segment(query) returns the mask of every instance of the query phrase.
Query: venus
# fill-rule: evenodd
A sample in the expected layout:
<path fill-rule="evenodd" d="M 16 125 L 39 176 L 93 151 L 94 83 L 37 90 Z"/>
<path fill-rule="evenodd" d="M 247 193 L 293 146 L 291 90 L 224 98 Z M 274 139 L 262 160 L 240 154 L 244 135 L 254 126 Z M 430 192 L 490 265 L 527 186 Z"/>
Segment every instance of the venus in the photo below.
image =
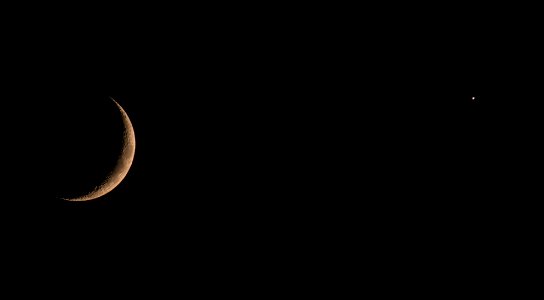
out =
<path fill-rule="evenodd" d="M 62 198 L 63 200 L 72 201 L 87 201 L 99 198 L 109 193 L 117 187 L 121 183 L 128 173 L 131 167 L 135 154 L 135 148 L 136 144 L 134 128 L 125 110 L 112 98 L 110 98 L 119 110 L 123 125 L 123 135 L 122 147 L 116 163 L 114 167 L 102 181 L 97 183 L 94 188 L 88 191 L 82 191 L 79 196 L 71 198 Z"/>

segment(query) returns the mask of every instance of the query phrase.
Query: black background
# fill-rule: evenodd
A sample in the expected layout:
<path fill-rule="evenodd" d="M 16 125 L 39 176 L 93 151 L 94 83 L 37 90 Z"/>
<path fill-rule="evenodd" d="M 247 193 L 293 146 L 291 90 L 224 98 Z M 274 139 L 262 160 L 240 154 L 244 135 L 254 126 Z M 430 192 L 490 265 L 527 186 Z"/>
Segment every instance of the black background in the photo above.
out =
<path fill-rule="evenodd" d="M 244 273 L 243 279 L 272 269 L 284 276 L 323 270 L 360 246 L 374 253 L 366 258 L 384 256 L 394 264 L 401 264 L 398 248 L 404 256 L 432 256 L 444 248 L 463 253 L 478 247 L 483 255 L 507 234 L 518 236 L 536 220 L 530 213 L 535 211 L 531 196 L 537 179 L 530 174 L 538 155 L 538 76 L 531 75 L 538 61 L 528 50 L 536 50 L 518 32 L 491 30 L 487 21 L 477 25 L 477 15 L 463 14 L 450 19 L 438 12 L 427 19 L 396 18 L 390 9 L 383 11 L 393 22 L 342 13 L 313 14 L 303 9 L 279 15 L 266 9 L 249 14 L 232 7 L 228 14 L 220 7 L 207 8 L 154 16 L 127 11 L 113 12 L 76 27 L 50 21 L 47 27 L 21 25 L 6 49 L 5 80 L 2 107 L 4 190 L 2 220 L 14 254 L 23 254 L 29 262 L 66 270 L 65 274 L 101 274 L 99 285 L 109 282 L 119 284 L 116 273 L 137 282 L 151 282 L 155 273 L 165 284 L 164 268 L 204 285 L 214 276 L 227 280 L 235 273 Z M 71 171 L 86 175 L 108 159 L 107 151 L 95 160 L 83 160 L 84 169 L 66 163 L 67 173 L 57 167 L 57 160 L 106 150 L 109 139 L 107 96 L 117 99 L 133 121 L 137 139 L 136 156 L 128 176 L 116 190 L 100 199 L 85 203 L 68 203 L 53 196 L 72 182 L 78 184 Z"/>

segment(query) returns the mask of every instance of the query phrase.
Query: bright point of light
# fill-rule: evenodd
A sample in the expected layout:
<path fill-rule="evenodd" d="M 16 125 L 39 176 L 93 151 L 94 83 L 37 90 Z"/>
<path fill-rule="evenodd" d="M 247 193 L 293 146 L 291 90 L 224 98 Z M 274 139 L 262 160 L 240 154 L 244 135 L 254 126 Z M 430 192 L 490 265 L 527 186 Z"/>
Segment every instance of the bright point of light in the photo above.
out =
<path fill-rule="evenodd" d="M 475 97 L 472 97 L 472 100 L 475 100 Z"/>

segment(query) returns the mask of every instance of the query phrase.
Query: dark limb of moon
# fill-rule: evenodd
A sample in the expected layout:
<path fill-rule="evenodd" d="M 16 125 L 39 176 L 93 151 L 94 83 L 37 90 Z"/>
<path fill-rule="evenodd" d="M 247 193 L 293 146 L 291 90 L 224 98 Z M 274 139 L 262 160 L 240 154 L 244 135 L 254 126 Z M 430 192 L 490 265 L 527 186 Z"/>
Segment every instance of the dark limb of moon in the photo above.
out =
<path fill-rule="evenodd" d="M 131 122 L 127 114 L 121 106 L 112 98 L 111 98 L 119 110 L 121 114 L 123 125 L 123 134 L 122 149 L 119 155 L 115 166 L 107 176 L 90 191 L 80 196 L 71 198 L 61 198 L 68 201 L 86 201 L 96 199 L 107 194 L 117 187 L 123 180 L 128 173 L 134 159 L 136 142 L 135 141 L 135 133 Z"/>

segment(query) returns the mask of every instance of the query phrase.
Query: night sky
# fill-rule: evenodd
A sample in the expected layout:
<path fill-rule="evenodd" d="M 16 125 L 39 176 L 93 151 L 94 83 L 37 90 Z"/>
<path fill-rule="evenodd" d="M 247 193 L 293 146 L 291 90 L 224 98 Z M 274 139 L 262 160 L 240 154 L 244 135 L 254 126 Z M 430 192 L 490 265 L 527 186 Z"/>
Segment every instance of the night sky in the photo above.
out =
<path fill-rule="evenodd" d="M 241 272 L 242 284 L 258 286 L 262 273 L 276 280 L 287 278 L 298 284 L 298 274 L 320 274 L 328 267 L 353 265 L 349 250 L 370 263 L 384 262 L 420 261 L 412 257 L 428 257 L 432 249 L 450 249 L 458 260 L 471 249 L 488 247 L 508 234 L 519 237 L 522 231 L 511 228 L 534 228 L 539 170 L 540 86 L 527 52 L 515 55 L 504 49 L 505 31 L 459 29 L 458 23 L 471 24 L 471 17 L 440 25 L 441 14 L 426 22 L 400 9 L 397 16 L 411 16 L 408 22 L 396 17 L 389 8 L 382 13 L 385 17 L 364 18 L 355 10 L 356 16 L 344 17 L 345 8 L 335 18 L 289 8 L 280 14 L 266 10 L 241 16 L 206 7 L 199 15 L 189 10 L 167 17 L 147 18 L 124 10 L 107 18 L 92 18 L 107 26 L 100 35 L 93 24 L 66 35 L 52 36 L 57 29 L 20 34 L 33 45 L 8 48 L 4 95 L 0 104 L 4 172 L 1 220 L 11 251 L 25 256 L 24 263 L 43 265 L 43 270 L 59 270 L 68 277 L 92 271 L 103 275 L 94 285 L 119 284 L 119 277 L 129 278 L 130 290 L 159 278 L 159 283 L 205 286 Z M 128 175 L 116 189 L 98 200 L 82 203 L 65 202 L 55 195 L 91 183 L 103 167 L 111 163 L 110 151 L 116 150 L 115 121 L 107 108 L 109 95 L 117 100 L 129 115 L 136 133 L 136 156 Z"/>
<path fill-rule="evenodd" d="M 430 110 L 418 111 L 430 97 L 414 95 L 404 99 L 414 102 L 413 110 L 405 110 L 407 104 L 377 103 L 356 106 L 334 108 L 320 102 L 295 104 L 289 101 L 254 100 L 251 91 L 233 92 L 239 97 L 227 99 L 211 97 L 197 90 L 194 94 L 147 95 L 111 94 L 124 108 L 133 122 L 137 141 L 135 161 L 127 177 L 113 192 L 97 200 L 83 203 L 69 203 L 54 197 L 74 185 L 81 184 L 79 178 L 93 178 L 95 170 L 112 164 L 108 149 L 115 150 L 115 122 L 105 113 L 109 96 L 80 96 L 77 103 L 73 95 L 50 96 L 40 106 L 40 125 L 38 129 L 41 153 L 30 160 L 35 167 L 22 188 L 21 196 L 11 196 L 12 212 L 23 215 L 33 212 L 53 223 L 73 224 L 62 229 L 77 232 L 81 227 L 94 232 L 96 224 L 107 234 L 130 224 L 136 228 L 144 227 L 174 234 L 178 229 L 190 234 L 219 231 L 227 229 L 255 234 L 264 230 L 295 228 L 309 220 L 336 218 L 346 204 L 358 205 L 354 199 L 343 204 L 353 188 L 359 186 L 364 196 L 365 190 L 382 189 L 384 194 L 392 196 L 408 186 L 408 194 L 420 189 L 429 192 L 436 188 L 419 186 L 427 179 L 458 195 L 467 188 L 485 185 L 494 160 L 513 145 L 504 139 L 515 138 L 517 134 L 509 132 L 520 128 L 519 120 L 505 120 L 503 113 L 514 115 L 520 107 L 501 104 L 489 95 L 465 95 L 444 97 L 442 105 L 433 105 Z M 432 197 L 447 197 L 446 191 Z M 342 119 L 343 110 L 351 119 Z"/>

